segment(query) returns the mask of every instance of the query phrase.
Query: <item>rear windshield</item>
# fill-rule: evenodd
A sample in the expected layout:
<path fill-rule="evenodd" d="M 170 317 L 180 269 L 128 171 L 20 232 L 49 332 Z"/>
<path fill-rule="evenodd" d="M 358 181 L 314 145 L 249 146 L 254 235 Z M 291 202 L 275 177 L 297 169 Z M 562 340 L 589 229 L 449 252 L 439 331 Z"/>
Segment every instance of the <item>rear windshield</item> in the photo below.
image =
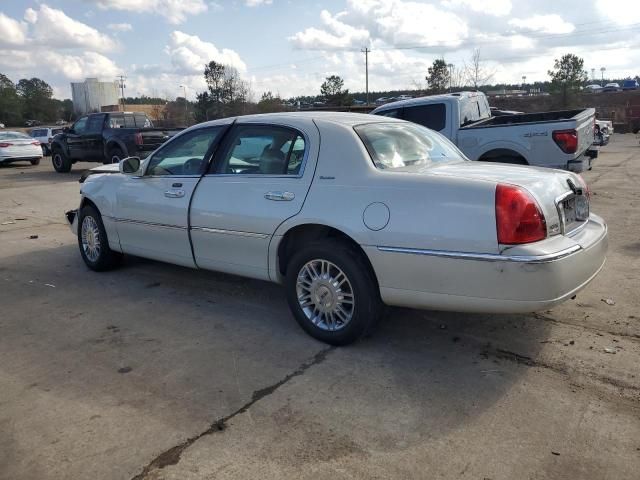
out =
<path fill-rule="evenodd" d="M 440 134 L 417 124 L 395 122 L 393 123 L 372 123 L 356 126 L 355 130 L 362 140 L 376 167 L 383 170 L 409 171 L 419 167 L 426 167 L 437 163 L 456 162 L 466 160 L 463 154 L 448 140 Z"/>

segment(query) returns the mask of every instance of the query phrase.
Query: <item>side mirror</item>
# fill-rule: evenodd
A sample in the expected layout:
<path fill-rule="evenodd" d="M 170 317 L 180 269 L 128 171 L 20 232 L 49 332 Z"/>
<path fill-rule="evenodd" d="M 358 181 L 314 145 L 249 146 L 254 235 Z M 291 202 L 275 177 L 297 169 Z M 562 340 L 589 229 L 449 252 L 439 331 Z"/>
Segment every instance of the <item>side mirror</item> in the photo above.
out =
<path fill-rule="evenodd" d="M 140 157 L 128 157 L 120 161 L 119 165 L 119 169 L 120 173 L 128 175 L 141 176 L 143 172 L 140 172 L 141 162 Z"/>

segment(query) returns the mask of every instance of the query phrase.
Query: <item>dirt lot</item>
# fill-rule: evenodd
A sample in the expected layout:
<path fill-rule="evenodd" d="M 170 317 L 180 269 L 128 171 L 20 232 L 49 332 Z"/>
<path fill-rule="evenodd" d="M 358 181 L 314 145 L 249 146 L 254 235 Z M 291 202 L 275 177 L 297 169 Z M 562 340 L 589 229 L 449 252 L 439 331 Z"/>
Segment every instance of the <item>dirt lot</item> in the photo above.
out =
<path fill-rule="evenodd" d="M 475 315 L 392 309 L 374 336 L 348 348 L 328 348 L 305 335 L 292 320 L 279 286 L 215 273 L 199 272 L 130 257 L 121 269 L 105 274 L 90 273 L 81 261 L 75 240 L 64 223 L 62 212 L 77 205 L 79 165 L 68 176 L 54 173 L 47 159 L 39 166 L 0 166 L 0 224 L 0 246 L 0 479 L 114 479 L 279 478 L 580 479 L 639 479 L 640 472 L 640 146 L 633 135 L 616 136 L 586 177 L 593 191 L 592 209 L 607 219 L 610 229 L 609 261 L 597 279 L 575 299 L 552 311 L 510 316 Z"/>

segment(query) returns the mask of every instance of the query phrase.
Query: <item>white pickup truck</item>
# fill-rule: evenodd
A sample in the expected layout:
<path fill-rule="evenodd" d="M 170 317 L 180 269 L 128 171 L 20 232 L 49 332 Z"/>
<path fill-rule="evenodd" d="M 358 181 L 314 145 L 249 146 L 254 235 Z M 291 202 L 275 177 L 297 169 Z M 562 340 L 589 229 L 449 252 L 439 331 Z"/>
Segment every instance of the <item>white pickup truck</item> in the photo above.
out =
<path fill-rule="evenodd" d="M 597 150 L 593 149 L 595 112 L 594 108 L 561 111 L 497 116 L 492 116 L 486 96 L 480 92 L 460 92 L 449 94 L 423 97 L 385 104 L 373 110 L 373 114 L 403 119 L 417 123 L 439 132 L 451 140 L 472 160 L 530 165 L 570 170 L 578 173 L 590 169 L 593 161 L 597 156 Z"/>

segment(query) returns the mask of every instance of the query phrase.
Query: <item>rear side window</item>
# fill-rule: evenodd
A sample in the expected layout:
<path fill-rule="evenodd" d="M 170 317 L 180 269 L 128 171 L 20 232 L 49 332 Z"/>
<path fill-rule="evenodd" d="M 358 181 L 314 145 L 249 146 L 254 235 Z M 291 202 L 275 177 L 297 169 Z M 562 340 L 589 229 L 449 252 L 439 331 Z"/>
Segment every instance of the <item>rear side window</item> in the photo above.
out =
<path fill-rule="evenodd" d="M 440 134 L 419 125 L 408 123 L 399 122 L 397 123 L 370 123 L 354 127 L 356 132 L 362 140 L 376 167 L 381 170 L 408 171 L 424 168 L 436 163 L 441 163 L 466 160 L 464 155 L 448 140 Z"/>
<path fill-rule="evenodd" d="M 426 127 L 436 131 L 440 131 L 444 129 L 446 125 L 446 107 L 444 103 L 437 103 L 433 104 L 412 106 L 404 108 L 403 119 Z"/>
<path fill-rule="evenodd" d="M 134 115 L 135 123 L 136 127 L 139 128 L 148 128 L 152 127 L 150 120 L 148 119 L 146 115 L 142 114 L 138 115 Z"/>
<path fill-rule="evenodd" d="M 124 115 L 120 114 L 113 114 L 109 115 L 109 125 L 108 123 L 109 128 L 124 128 Z"/>
<path fill-rule="evenodd" d="M 222 160 L 216 169 L 216 173 L 244 175 L 298 175 L 302 167 L 306 147 L 303 135 L 299 132 L 288 127 L 257 125 L 240 125 L 234 129 L 229 138 L 229 142 L 221 158 Z"/>
<path fill-rule="evenodd" d="M 125 114 L 124 117 L 124 124 L 125 128 L 136 128 L 135 120 L 134 116 L 129 114 Z"/>

